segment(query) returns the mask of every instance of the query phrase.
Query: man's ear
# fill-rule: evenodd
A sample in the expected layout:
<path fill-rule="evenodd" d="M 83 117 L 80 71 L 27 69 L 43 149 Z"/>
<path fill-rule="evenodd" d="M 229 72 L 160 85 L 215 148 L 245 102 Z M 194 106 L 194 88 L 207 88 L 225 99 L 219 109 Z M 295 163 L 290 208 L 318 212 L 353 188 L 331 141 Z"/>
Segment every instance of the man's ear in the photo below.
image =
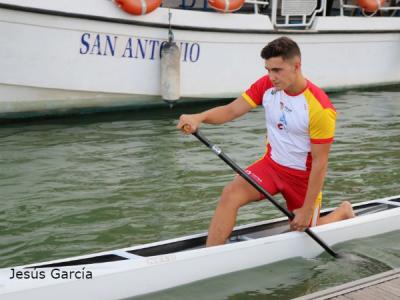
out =
<path fill-rule="evenodd" d="M 295 56 L 294 61 L 295 70 L 299 72 L 301 69 L 301 61 L 300 57 L 296 57 Z"/>
<path fill-rule="evenodd" d="M 295 63 L 295 67 L 296 71 L 300 72 L 301 70 L 301 61 L 299 61 Z"/>
<path fill-rule="evenodd" d="M 301 70 L 301 61 L 300 57 L 294 57 L 291 62 L 294 67 L 296 72 L 300 72 Z"/>

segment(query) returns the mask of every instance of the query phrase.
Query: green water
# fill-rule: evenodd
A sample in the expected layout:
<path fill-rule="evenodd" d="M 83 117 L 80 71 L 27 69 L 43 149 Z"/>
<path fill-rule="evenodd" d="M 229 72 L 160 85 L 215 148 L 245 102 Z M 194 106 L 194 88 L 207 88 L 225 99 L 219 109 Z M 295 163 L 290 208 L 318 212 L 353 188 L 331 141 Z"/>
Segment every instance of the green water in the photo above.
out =
<path fill-rule="evenodd" d="M 365 239 L 348 242 L 334 247 L 341 253 L 345 253 L 345 259 L 334 260 L 326 253 L 314 259 L 306 259 L 296 258 L 252 269 L 213 278 L 146 296 L 131 298 L 137 300 L 153 300 L 192 299 L 213 300 L 218 299 L 241 300 L 248 299 L 267 300 L 274 299 L 279 300 L 296 298 L 320 290 L 390 270 L 400 266 L 400 250 L 399 231 Z"/>
<path fill-rule="evenodd" d="M 207 227 L 222 188 L 235 176 L 228 167 L 193 137 L 181 135 L 175 128 L 178 116 L 184 112 L 200 111 L 208 107 L 204 106 L 87 116 L 5 125 L 0 128 L 1 160 L 0 183 L 0 267 L 4 267 L 108 250 L 205 231 Z M 373 91 L 354 91 L 330 95 L 339 114 L 335 141 L 330 158 L 330 164 L 324 192 L 324 206 L 334 206 L 344 199 L 357 202 L 399 194 L 400 165 L 400 87 Z M 348 252 L 361 254 L 362 260 L 350 263 L 338 263 L 325 256 L 313 260 L 295 259 L 248 271 L 233 274 L 152 295 L 153 299 L 271 299 L 286 299 L 336 284 L 363 277 L 400 266 L 400 233 L 395 233 L 341 245 Z M 236 121 L 220 126 L 203 125 L 203 134 L 216 143 L 232 158 L 243 167 L 250 164 L 264 153 L 264 117 L 262 109 L 257 109 Z M 279 212 L 265 201 L 241 208 L 237 224 L 253 222 L 280 216 Z"/>

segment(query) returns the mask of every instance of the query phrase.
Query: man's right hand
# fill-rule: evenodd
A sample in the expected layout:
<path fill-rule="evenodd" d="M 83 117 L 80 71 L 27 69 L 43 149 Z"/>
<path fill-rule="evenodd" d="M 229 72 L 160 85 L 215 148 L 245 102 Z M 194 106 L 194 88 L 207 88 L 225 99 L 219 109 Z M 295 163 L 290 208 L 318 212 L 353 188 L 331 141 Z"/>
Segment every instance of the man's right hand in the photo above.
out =
<path fill-rule="evenodd" d="M 191 134 L 197 131 L 201 123 L 202 122 L 200 117 L 199 114 L 186 115 L 184 114 L 180 116 L 179 121 L 177 127 L 179 129 L 184 133 L 187 134 Z"/>
<path fill-rule="evenodd" d="M 184 134 L 191 134 L 197 131 L 202 122 L 209 124 L 223 124 L 234 119 L 239 117 L 243 115 L 252 109 L 252 106 L 241 96 L 228 104 L 216 107 L 200 113 L 196 114 L 185 115 L 181 115 L 178 123 L 177 128 L 181 130 Z"/>

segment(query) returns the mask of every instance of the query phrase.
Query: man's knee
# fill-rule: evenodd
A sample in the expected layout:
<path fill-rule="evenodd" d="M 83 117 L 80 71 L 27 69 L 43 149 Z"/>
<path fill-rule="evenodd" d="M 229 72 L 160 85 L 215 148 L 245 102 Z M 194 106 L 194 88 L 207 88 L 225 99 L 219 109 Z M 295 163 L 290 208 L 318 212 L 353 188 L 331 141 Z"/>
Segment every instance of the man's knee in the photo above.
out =
<path fill-rule="evenodd" d="M 232 181 L 232 182 L 225 186 L 223 190 L 219 204 L 220 205 L 227 207 L 238 209 L 249 202 L 252 201 L 251 197 L 246 189 L 236 181 Z"/>

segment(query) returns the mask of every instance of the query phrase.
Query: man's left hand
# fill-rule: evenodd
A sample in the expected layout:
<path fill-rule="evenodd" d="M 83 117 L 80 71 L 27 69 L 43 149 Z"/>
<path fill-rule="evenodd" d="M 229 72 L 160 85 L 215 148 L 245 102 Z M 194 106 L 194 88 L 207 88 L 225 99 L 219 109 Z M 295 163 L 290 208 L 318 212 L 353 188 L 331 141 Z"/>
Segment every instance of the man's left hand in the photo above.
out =
<path fill-rule="evenodd" d="M 293 231 L 305 231 L 309 226 L 312 216 L 312 210 L 307 209 L 303 208 L 298 208 L 300 209 L 293 210 L 294 215 L 295 215 L 294 219 L 290 222 L 290 229 Z"/>

